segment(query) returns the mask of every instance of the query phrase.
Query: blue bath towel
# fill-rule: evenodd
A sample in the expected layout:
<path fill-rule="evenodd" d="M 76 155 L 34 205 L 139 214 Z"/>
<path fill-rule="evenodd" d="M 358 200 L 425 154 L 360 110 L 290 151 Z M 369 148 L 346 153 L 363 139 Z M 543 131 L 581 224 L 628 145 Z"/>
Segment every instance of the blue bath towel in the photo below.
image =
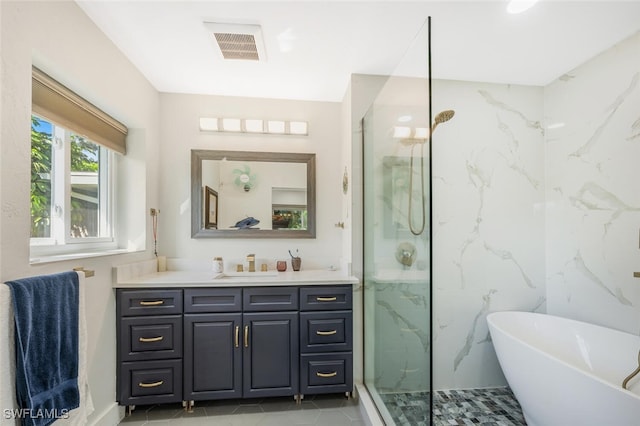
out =
<path fill-rule="evenodd" d="M 6 282 L 11 289 L 15 319 L 16 373 L 16 398 L 22 414 L 22 425 L 35 426 L 44 426 L 53 423 L 57 417 L 65 417 L 70 410 L 79 406 L 78 373 L 78 329 L 79 307 L 79 280 L 76 272 L 65 272 L 57 274 L 39 276 Z"/>

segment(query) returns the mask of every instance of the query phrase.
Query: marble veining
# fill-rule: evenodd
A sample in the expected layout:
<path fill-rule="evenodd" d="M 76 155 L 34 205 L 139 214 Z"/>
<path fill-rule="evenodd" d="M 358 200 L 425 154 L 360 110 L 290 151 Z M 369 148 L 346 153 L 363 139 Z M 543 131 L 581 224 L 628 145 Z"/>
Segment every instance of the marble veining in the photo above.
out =
<path fill-rule="evenodd" d="M 484 246 L 487 251 L 493 254 L 502 260 L 509 261 L 514 264 L 519 271 L 526 285 L 531 288 L 536 288 L 531 279 L 528 277 L 523 268 L 510 251 L 506 250 L 501 250 L 494 248 L 490 246 L 485 242 Z"/>
<path fill-rule="evenodd" d="M 636 73 L 632 78 L 630 84 L 623 92 L 619 94 L 611 105 L 604 110 L 609 112 L 609 114 L 605 116 L 603 120 L 591 137 L 586 142 L 586 143 L 574 152 L 570 154 L 570 156 L 581 157 L 589 153 L 592 148 L 597 142 L 601 140 L 601 136 L 605 128 L 611 126 L 611 122 L 619 108 L 636 89 L 640 75 L 640 73 Z"/>
<path fill-rule="evenodd" d="M 614 292 L 608 287 L 605 284 L 599 277 L 588 268 L 579 250 L 573 260 L 575 268 L 591 281 L 610 295 L 618 300 L 621 304 L 631 306 L 632 304 L 624 295 L 619 287 L 616 287 Z"/>
<path fill-rule="evenodd" d="M 549 313 L 584 320 L 636 334 L 640 323 L 640 294 L 637 290 L 638 282 L 631 274 L 638 269 L 638 224 L 640 220 L 640 197 L 637 161 L 640 155 L 640 146 L 636 142 L 640 133 L 640 121 L 637 107 L 640 103 L 640 58 L 637 53 L 640 42 L 640 32 L 632 36 L 571 72 L 573 78 L 557 81 L 545 87 L 545 115 L 564 126 L 553 130 L 554 137 L 547 139 L 545 156 L 548 215 L 547 219 L 547 288 Z"/>
<path fill-rule="evenodd" d="M 487 295 L 482 296 L 483 302 L 482 308 L 480 310 L 475 316 L 471 327 L 466 337 L 463 347 L 457 354 L 454 359 L 454 371 L 456 371 L 463 360 L 468 356 L 471 351 L 472 346 L 475 339 L 478 325 L 480 319 L 485 317 L 489 310 L 492 295 L 493 295 L 498 291 L 492 288 Z"/>
<path fill-rule="evenodd" d="M 515 107 L 510 106 L 505 102 L 496 100 L 488 91 L 484 90 L 478 90 L 478 93 L 485 99 L 487 103 L 494 107 L 514 114 L 520 118 L 526 125 L 528 127 L 532 129 L 539 130 L 542 134 L 544 131 L 540 122 L 541 121 L 529 119 L 519 110 Z"/>

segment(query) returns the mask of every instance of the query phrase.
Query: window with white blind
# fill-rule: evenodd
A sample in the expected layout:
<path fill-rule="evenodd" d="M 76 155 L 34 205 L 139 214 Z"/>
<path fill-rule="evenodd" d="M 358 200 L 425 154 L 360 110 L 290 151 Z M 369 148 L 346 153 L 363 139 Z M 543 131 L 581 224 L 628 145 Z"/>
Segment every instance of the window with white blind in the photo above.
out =
<path fill-rule="evenodd" d="M 115 176 L 115 153 L 124 154 L 127 129 L 122 125 L 47 75 L 34 67 L 32 77 L 31 164 L 31 237 L 32 255 L 53 255 L 115 248 L 115 210 L 114 206 Z"/>

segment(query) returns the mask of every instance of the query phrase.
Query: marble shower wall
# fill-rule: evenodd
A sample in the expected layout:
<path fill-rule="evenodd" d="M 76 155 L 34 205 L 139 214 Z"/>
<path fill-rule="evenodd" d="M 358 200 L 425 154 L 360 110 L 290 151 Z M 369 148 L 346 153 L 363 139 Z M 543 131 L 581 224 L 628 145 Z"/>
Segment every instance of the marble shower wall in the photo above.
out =
<path fill-rule="evenodd" d="M 537 87 L 513 86 L 440 80 L 433 83 L 434 114 L 445 109 L 455 109 L 456 115 L 450 122 L 438 127 L 433 136 L 433 234 L 434 244 L 433 267 L 434 319 L 433 354 L 434 358 L 433 385 L 435 389 L 487 387 L 505 384 L 488 332 L 485 316 L 492 311 L 509 310 L 545 311 L 544 236 L 545 217 L 544 200 L 544 170 L 543 89 Z"/>
<path fill-rule="evenodd" d="M 546 132 L 546 199 L 547 203 L 546 262 L 548 313 L 600 324 L 636 334 L 640 334 L 640 279 L 633 277 L 633 271 L 640 271 L 639 231 L 640 227 L 640 54 L 640 32 L 560 78 L 545 88 L 544 111 L 548 128 Z"/>

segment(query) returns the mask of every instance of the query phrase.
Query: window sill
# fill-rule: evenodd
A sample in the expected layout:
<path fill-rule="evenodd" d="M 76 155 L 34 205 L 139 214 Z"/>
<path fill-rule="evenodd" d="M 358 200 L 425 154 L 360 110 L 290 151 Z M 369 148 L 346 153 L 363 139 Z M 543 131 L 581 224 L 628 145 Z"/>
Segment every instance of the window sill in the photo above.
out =
<path fill-rule="evenodd" d="M 99 250 L 76 253 L 55 254 L 51 255 L 44 255 L 30 258 L 30 265 L 41 264 L 64 261 L 80 259 L 101 257 L 139 252 L 144 250 L 126 249 L 110 249 L 108 250 Z"/>

